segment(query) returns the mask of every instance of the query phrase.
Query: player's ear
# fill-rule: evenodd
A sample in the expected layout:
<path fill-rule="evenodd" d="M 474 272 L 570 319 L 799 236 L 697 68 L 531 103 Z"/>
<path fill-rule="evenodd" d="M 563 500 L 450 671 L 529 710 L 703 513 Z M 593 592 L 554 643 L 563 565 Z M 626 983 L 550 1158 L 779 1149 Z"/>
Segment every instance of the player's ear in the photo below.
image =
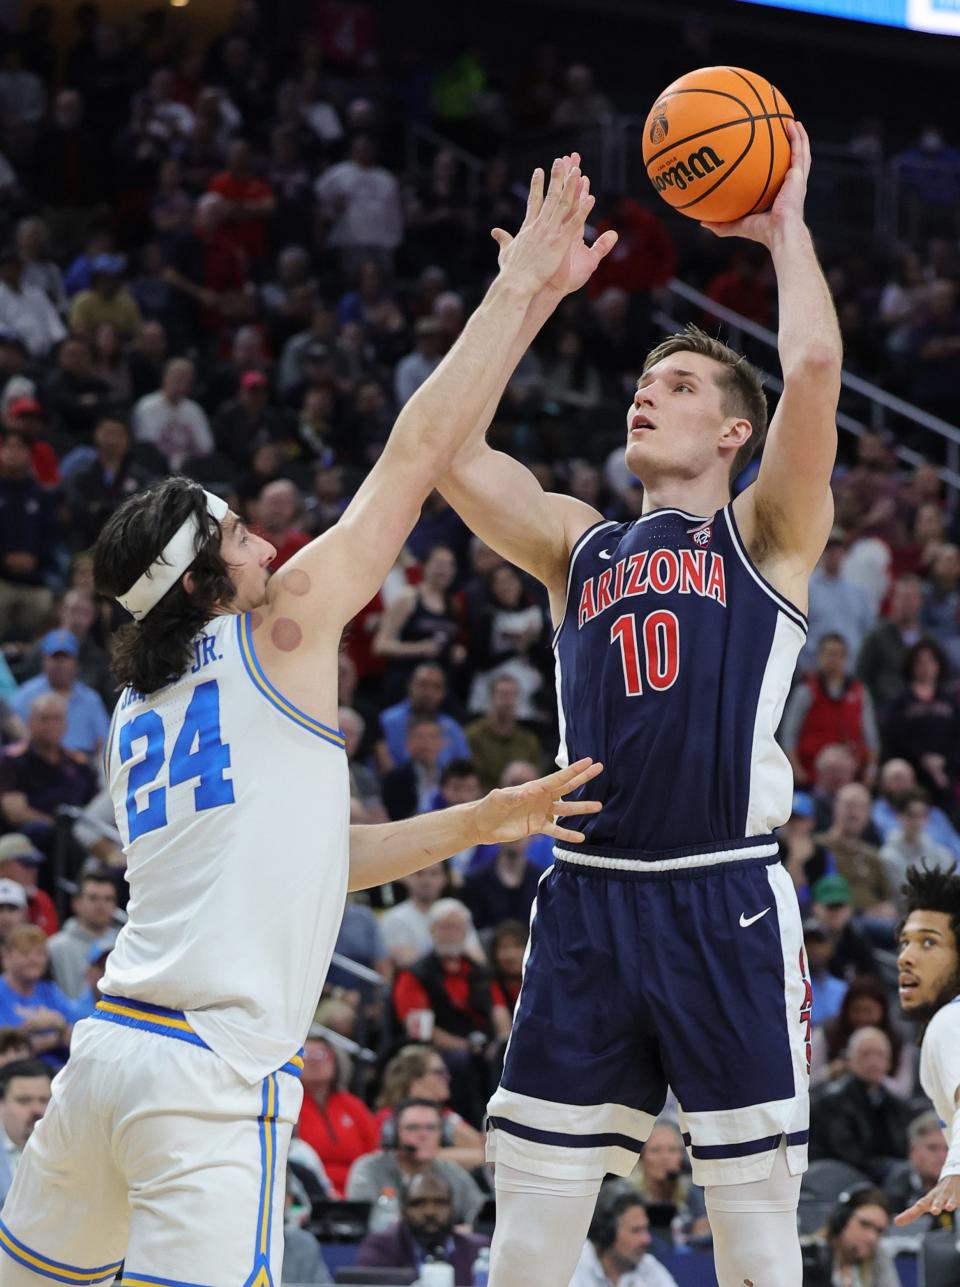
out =
<path fill-rule="evenodd" d="M 729 420 L 725 426 L 721 439 L 721 446 L 731 446 L 739 450 L 752 436 L 753 430 L 750 421 L 743 419 Z"/>
<path fill-rule="evenodd" d="M 188 594 L 192 594 L 196 588 L 196 582 L 192 572 L 188 570 L 183 575 L 181 582 L 183 588 Z"/>

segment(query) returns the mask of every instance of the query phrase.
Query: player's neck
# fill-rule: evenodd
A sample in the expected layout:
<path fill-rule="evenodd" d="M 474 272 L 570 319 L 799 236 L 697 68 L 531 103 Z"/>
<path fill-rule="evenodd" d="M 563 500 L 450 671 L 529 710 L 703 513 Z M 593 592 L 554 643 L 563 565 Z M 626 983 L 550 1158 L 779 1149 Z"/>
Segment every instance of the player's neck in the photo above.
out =
<path fill-rule="evenodd" d="M 716 477 L 705 476 L 697 479 L 671 477 L 645 484 L 642 511 L 643 515 L 662 509 L 679 509 L 689 514 L 705 518 L 709 518 L 730 501 L 730 492 L 727 480 Z"/>

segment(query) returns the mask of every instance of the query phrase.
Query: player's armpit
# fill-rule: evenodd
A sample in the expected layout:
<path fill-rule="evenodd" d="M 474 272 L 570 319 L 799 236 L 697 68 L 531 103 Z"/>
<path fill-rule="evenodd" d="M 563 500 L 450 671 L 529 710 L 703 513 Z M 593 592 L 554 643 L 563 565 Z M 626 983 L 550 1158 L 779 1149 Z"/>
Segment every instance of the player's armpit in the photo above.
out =
<path fill-rule="evenodd" d="M 565 586 L 570 552 L 582 532 L 603 518 L 600 513 L 587 504 L 572 497 L 545 492 L 534 474 L 518 461 L 483 442 L 469 445 L 457 455 L 450 470 L 439 481 L 438 490 L 474 533 L 507 560 L 539 579 L 548 589 Z"/>

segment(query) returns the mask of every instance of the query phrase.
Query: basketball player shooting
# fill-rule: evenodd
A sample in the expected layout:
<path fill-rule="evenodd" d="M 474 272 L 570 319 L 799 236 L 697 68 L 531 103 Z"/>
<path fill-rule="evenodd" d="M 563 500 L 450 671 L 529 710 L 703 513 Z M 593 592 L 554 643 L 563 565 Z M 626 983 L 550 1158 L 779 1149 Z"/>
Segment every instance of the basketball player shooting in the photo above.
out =
<path fill-rule="evenodd" d="M 679 1100 L 695 1181 L 705 1188 L 720 1287 L 800 1287 L 801 1266 L 795 1216 L 807 1149 L 810 1000 L 797 903 L 772 831 L 790 815 L 793 774 L 774 737 L 804 634 L 808 579 L 830 532 L 841 344 L 835 311 L 802 214 L 811 153 L 805 130 L 788 121 L 792 165 L 771 210 L 711 230 L 760 242 L 771 254 L 779 289 L 779 353 L 785 382 L 755 482 L 731 501 L 731 481 L 764 440 L 768 411 L 758 375 L 740 355 L 692 327 L 649 352 L 626 416 L 626 464 L 645 487 L 642 516 L 616 524 L 576 498 L 544 493 L 531 472 L 484 442 L 494 403 L 440 487 L 476 534 L 547 587 L 554 621 L 562 764 L 589 752 L 607 765 L 595 787 L 604 811 L 580 823 L 588 841 L 576 850 L 557 845 L 554 865 L 539 887 L 525 977 L 500 1087 L 489 1104 L 489 1154 L 495 1158 L 498 1216 L 492 1254 L 493 1287 L 522 1287 L 535 1263 L 538 1287 L 566 1287 L 576 1265 L 604 1173 L 629 1174 L 671 1085 Z M 561 295 L 581 285 L 591 268 L 588 248 L 579 245 L 534 300 L 501 384 Z M 535 175 L 525 221 L 538 218 L 543 188 Z M 505 254 L 512 239 L 500 229 L 493 233 Z"/>
<path fill-rule="evenodd" d="M 904 1017 L 922 1025 L 920 1084 L 938 1112 L 949 1150 L 936 1186 L 895 1219 L 896 1226 L 908 1225 L 927 1212 L 935 1217 L 960 1209 L 960 1003 L 960 875 L 911 867 L 904 887 L 907 914 L 899 935 L 898 972 L 899 996 Z"/>
<path fill-rule="evenodd" d="M 274 548 L 195 482 L 175 476 L 129 499 L 106 524 L 94 556 L 98 588 L 117 597 L 135 619 L 118 633 L 114 668 L 123 686 L 107 743 L 105 768 L 128 861 L 129 918 L 107 963 L 95 1017 L 76 1025 L 70 1061 L 54 1082 L 52 1102 L 25 1149 L 0 1220 L 0 1285 L 112 1281 L 123 1263 L 123 1283 L 266 1287 L 280 1282 L 286 1152 L 301 1103 L 301 1054 L 335 943 L 347 892 L 396 878 L 477 842 L 513 840 L 540 828 L 566 844 L 584 837 L 552 819 L 581 808 L 560 798 L 598 772 L 589 761 L 486 801 L 397 824 L 348 829 L 350 791 L 343 736 L 336 726 L 338 648 L 343 628 L 382 584 L 434 484 L 482 413 L 536 294 L 569 256 L 593 201 L 577 168 L 557 163 L 544 204 L 502 256 L 499 274 L 450 353 L 405 407 L 379 460 L 338 522 L 268 579 Z"/>

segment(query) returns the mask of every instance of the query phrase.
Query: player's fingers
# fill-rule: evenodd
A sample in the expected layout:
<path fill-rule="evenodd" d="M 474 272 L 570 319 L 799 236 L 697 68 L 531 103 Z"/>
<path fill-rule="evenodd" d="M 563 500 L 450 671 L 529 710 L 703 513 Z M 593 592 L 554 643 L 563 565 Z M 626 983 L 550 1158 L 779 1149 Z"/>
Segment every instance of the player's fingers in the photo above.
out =
<path fill-rule="evenodd" d="M 552 221 L 556 224 L 565 222 L 570 218 L 571 212 L 575 210 L 579 195 L 580 180 L 581 176 L 578 168 L 574 167 L 569 170 L 563 180 L 558 199 L 551 212 Z"/>
<path fill-rule="evenodd" d="M 495 228 L 490 231 L 492 237 L 502 249 L 506 248 L 513 240 L 512 235 L 500 228 Z"/>
<path fill-rule="evenodd" d="M 599 260 L 605 257 L 615 246 L 619 238 L 619 234 L 614 230 L 608 230 L 601 235 L 593 244 L 592 249 Z"/>
<path fill-rule="evenodd" d="M 596 777 L 603 770 L 603 765 L 599 762 L 594 762 L 586 758 L 576 762 L 568 767 L 548 776 L 544 781 L 544 785 L 548 785 L 553 793 L 559 796 L 564 795 Z"/>
<path fill-rule="evenodd" d="M 894 1219 L 894 1225 L 901 1226 L 910 1224 L 922 1214 L 924 1213 L 925 1209 L 923 1202 L 921 1201 L 897 1215 Z"/>
<path fill-rule="evenodd" d="M 602 803 L 598 801 L 577 801 L 555 800 L 550 804 L 551 812 L 557 816 L 568 816 L 599 812 L 602 807 Z"/>
<path fill-rule="evenodd" d="M 556 158 L 551 167 L 549 182 L 541 211 L 543 215 L 548 215 L 558 205 L 564 182 L 564 166 L 561 158 Z"/>
<path fill-rule="evenodd" d="M 524 223 L 527 223 L 536 217 L 543 203 L 544 195 L 544 171 L 538 166 L 533 173 L 528 194 L 526 212 Z"/>
<path fill-rule="evenodd" d="M 582 843 L 585 839 L 584 833 L 564 828 L 552 823 L 548 823 L 542 827 L 542 833 L 547 835 L 555 839 L 576 843 Z"/>

